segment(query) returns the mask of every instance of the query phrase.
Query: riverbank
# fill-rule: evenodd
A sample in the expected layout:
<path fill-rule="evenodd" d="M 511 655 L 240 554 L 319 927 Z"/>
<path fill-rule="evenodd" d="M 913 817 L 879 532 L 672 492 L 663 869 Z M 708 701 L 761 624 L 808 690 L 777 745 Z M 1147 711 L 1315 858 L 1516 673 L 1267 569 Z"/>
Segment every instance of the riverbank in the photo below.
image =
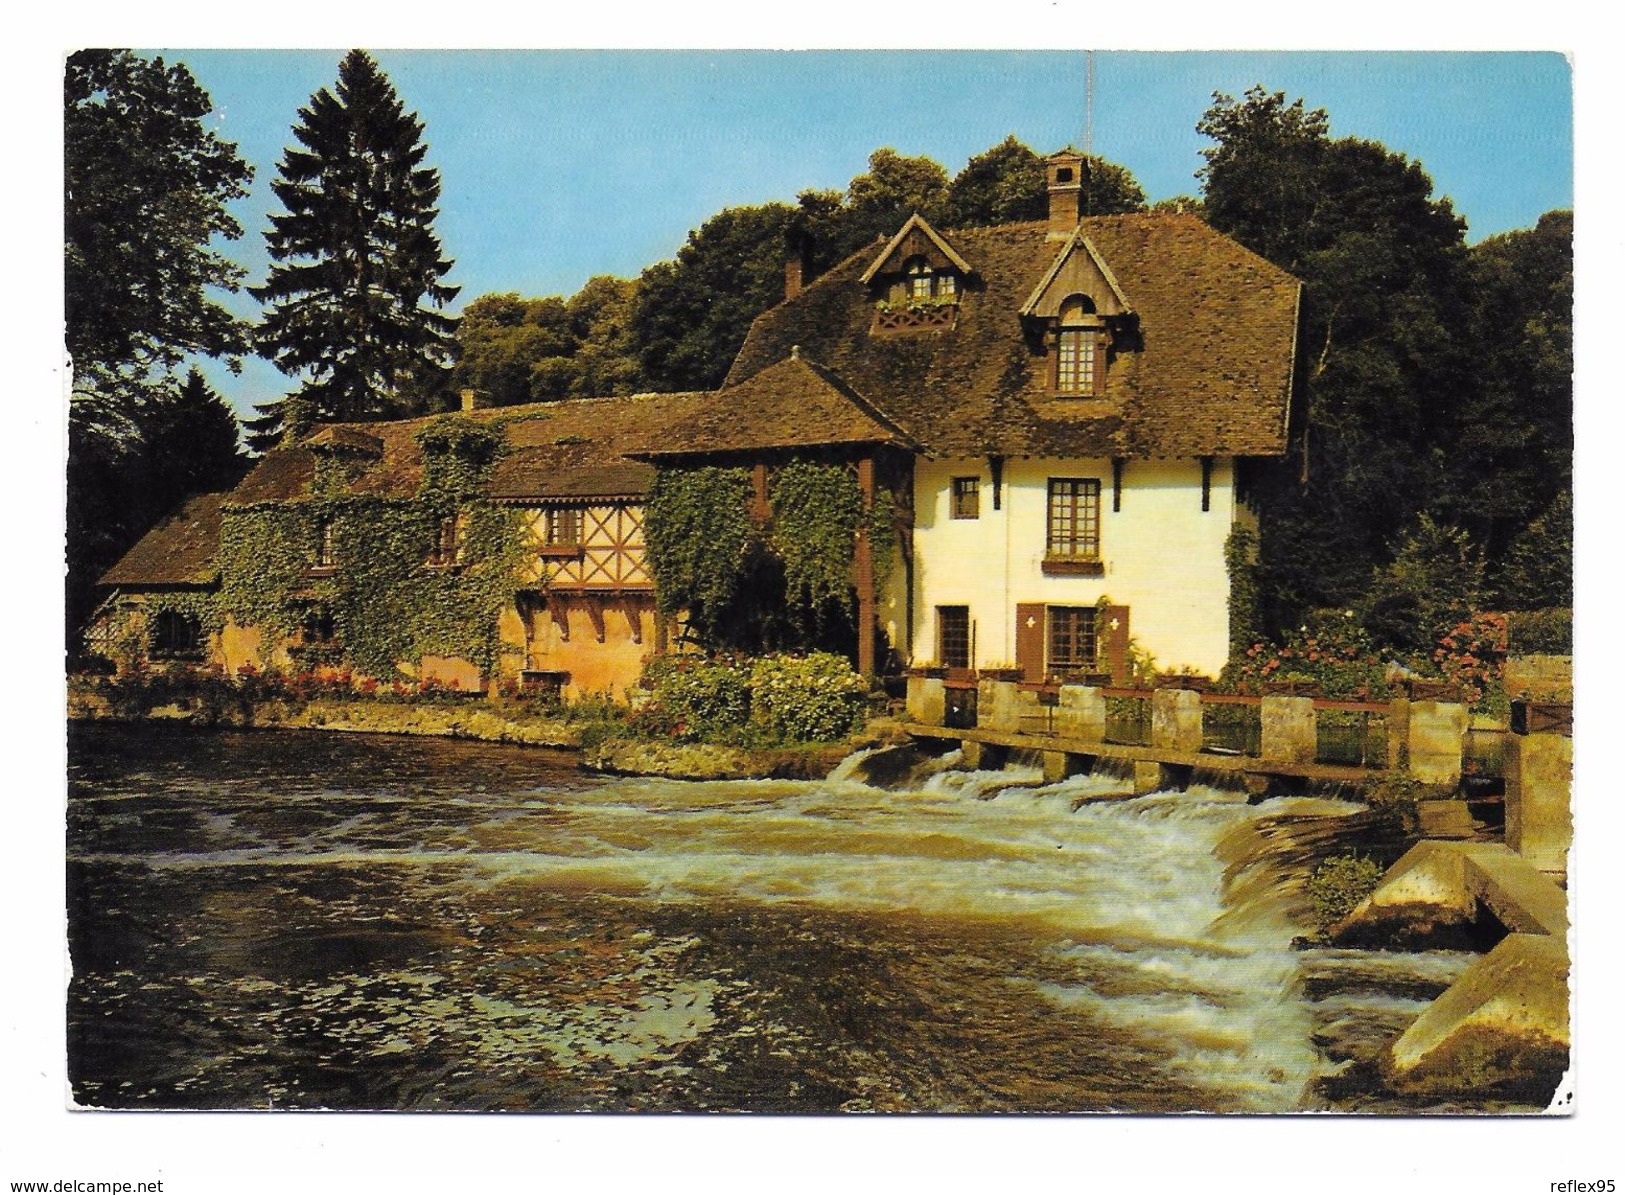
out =
<path fill-rule="evenodd" d="M 642 775 L 689 780 L 771 779 L 816 779 L 825 776 L 852 750 L 898 740 L 884 721 L 873 722 L 864 734 L 842 742 L 767 748 L 747 748 L 701 743 L 668 743 L 604 732 L 620 728 L 616 723 L 568 715 L 552 715 L 518 704 L 491 703 L 474 697 L 404 702 L 318 697 L 302 700 L 222 700 L 211 694 L 180 695 L 152 704 L 123 701 L 108 688 L 69 682 L 67 713 L 69 720 L 182 724 L 205 728 L 318 730 L 345 733 L 442 737 L 577 751 L 584 769 L 619 775 Z"/>

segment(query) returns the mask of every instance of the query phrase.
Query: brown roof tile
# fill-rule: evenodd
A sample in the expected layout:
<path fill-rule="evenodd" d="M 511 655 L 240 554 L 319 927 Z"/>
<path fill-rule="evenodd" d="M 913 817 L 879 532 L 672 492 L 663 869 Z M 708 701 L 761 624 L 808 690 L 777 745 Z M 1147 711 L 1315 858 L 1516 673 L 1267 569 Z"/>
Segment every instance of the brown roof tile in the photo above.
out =
<path fill-rule="evenodd" d="M 1125 456 L 1274 455 L 1285 451 L 1299 291 L 1298 281 L 1190 215 L 1146 214 L 1085 218 L 1081 229 L 1133 301 L 1140 345 L 1115 355 L 1102 399 L 1057 399 L 1045 392 L 1045 361 L 1027 346 L 1018 312 L 1062 247 L 1046 239 L 1047 223 L 1027 223 L 953 232 L 950 239 L 977 268 L 978 282 L 966 290 L 953 328 L 872 337 L 873 299 L 859 279 L 874 257 L 867 247 L 757 319 L 730 373 L 723 396 L 788 356 L 793 345 L 822 363 L 933 455 L 1121 455 Z"/>
<path fill-rule="evenodd" d="M 653 458 L 838 444 L 894 444 L 913 446 L 910 438 L 830 371 L 792 351 L 791 356 L 712 396 L 663 442 L 640 454 Z"/>
<path fill-rule="evenodd" d="M 214 557 L 219 541 L 223 492 L 192 497 L 178 510 L 149 531 L 111 568 L 99 580 L 100 585 L 133 588 L 179 585 L 208 585 L 216 579 Z"/>

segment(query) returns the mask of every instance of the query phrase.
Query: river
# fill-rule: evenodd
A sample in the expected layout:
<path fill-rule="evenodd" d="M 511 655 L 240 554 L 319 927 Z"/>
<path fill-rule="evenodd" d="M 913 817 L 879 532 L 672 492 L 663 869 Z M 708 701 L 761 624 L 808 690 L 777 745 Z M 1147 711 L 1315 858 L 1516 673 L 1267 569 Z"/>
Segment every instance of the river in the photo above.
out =
<path fill-rule="evenodd" d="M 1294 949 L 1305 928 L 1302 894 L 1285 862 L 1301 839 L 1360 815 L 1345 801 L 1290 796 L 1250 806 L 1242 795 L 1205 788 L 1120 799 L 1123 781 L 1098 775 L 1045 786 L 1036 771 L 966 772 L 949 756 L 878 788 L 854 759 L 827 780 L 700 783 L 588 776 L 567 753 L 445 740 L 291 732 L 218 732 L 76 724 L 69 730 L 69 1073 L 76 1102 L 99 1107 L 674 1111 L 1218 1112 L 1523 1110 L 1466 1102 L 1415 1108 L 1381 1092 L 1368 1058 L 1465 968 L 1472 956 Z"/>

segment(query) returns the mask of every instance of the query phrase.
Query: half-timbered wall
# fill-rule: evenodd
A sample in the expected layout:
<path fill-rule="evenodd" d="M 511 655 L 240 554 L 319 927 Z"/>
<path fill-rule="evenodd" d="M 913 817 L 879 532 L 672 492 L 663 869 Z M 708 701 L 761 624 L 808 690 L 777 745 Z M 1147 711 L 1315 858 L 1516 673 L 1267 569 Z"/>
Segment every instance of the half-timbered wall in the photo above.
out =
<path fill-rule="evenodd" d="M 616 592 L 631 589 L 651 592 L 654 586 L 647 570 L 641 505 L 621 503 L 573 507 L 556 504 L 525 511 L 525 526 L 537 553 L 528 566 L 524 583 L 553 590 Z M 561 511 L 579 511 L 579 545 L 549 544 L 549 518 Z"/>

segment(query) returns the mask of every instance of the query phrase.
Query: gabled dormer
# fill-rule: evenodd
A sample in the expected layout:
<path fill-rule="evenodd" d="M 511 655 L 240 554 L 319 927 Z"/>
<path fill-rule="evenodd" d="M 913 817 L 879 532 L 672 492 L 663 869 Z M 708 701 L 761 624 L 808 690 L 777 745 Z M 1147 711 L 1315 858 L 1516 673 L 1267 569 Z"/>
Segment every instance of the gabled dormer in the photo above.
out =
<path fill-rule="evenodd" d="M 974 270 L 958 251 L 919 214 L 914 213 L 859 279 L 874 299 L 876 315 L 871 332 L 880 333 L 941 329 L 953 326 L 962 297 Z"/>
<path fill-rule="evenodd" d="M 1086 397 L 1104 394 L 1110 361 L 1127 346 L 1125 334 L 1135 317 L 1133 308 L 1103 257 L 1080 229 L 1068 236 L 1054 260 L 1019 312 L 1032 339 L 1042 350 L 1048 362 L 1047 387 L 1056 397 Z"/>

